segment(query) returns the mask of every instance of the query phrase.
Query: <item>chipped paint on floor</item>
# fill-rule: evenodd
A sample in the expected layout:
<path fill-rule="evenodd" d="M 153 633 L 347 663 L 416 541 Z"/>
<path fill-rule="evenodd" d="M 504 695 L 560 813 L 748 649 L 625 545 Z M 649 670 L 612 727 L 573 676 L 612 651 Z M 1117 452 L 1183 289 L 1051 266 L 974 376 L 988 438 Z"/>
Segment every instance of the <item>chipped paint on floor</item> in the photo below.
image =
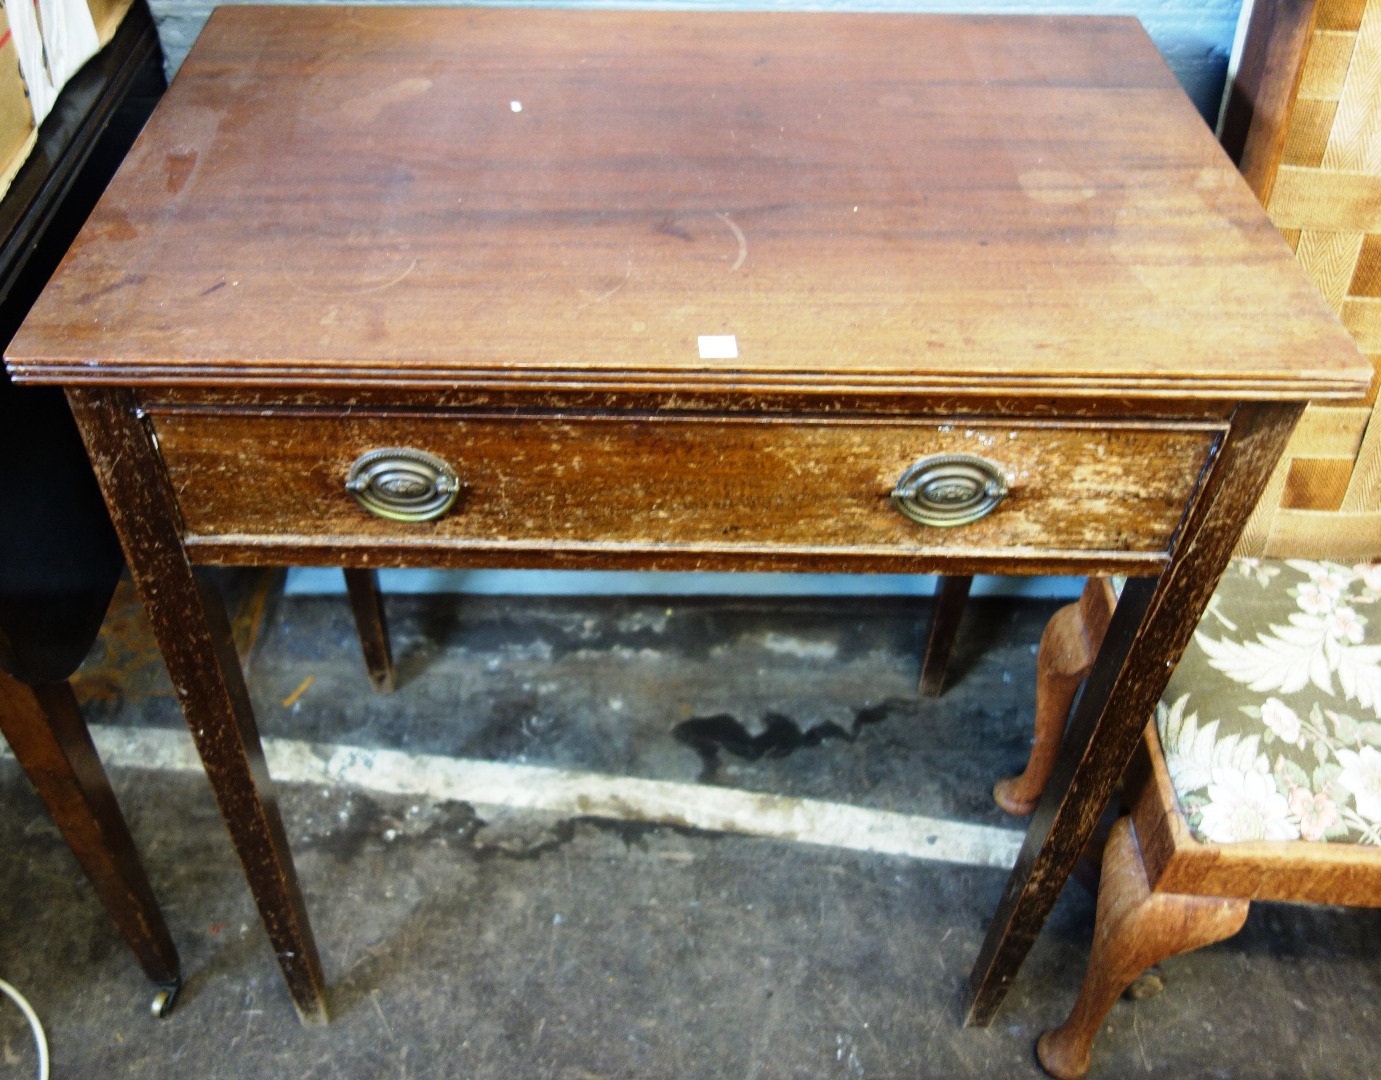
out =
<path fill-rule="evenodd" d="M 1087 955 L 1094 901 L 1078 884 L 1066 889 L 990 1029 L 962 1027 L 964 985 L 1008 872 L 954 841 L 965 837 L 1013 843 L 1021 825 L 992 806 L 992 780 L 1021 766 L 1028 747 L 1035 643 L 1055 606 L 975 601 L 962 624 L 950 686 L 942 699 L 916 698 L 917 638 L 928 608 L 900 599 L 388 597 L 400 681 L 393 695 L 371 694 L 343 599 L 274 598 L 246 671 L 278 796 L 331 991 L 332 1024 L 321 1030 L 300 1027 L 177 707 L 151 663 L 86 672 L 120 692 L 86 701 L 119 800 L 182 957 L 188 983 L 171 1018 L 148 1019 L 149 989 L 15 763 L 0 759 L 0 929 L 0 975 L 26 991 L 49 1031 L 56 1076 L 452 1080 L 693 1080 L 866 1077 L 1040 1080 L 1033 1041 L 1067 1012 Z M 1381 911 L 1261 904 L 1235 939 L 1167 962 L 1165 994 L 1115 1006 L 1094 1053 L 1098 1076 L 1370 1080 L 1381 963 Z M 0 1075 L 35 1075 L 23 1017 L 0 1006 Z M 740 834 L 729 810 L 774 808 L 762 833 Z M 837 645 L 830 657 L 768 647 L 769 636 Z M 963 825 L 927 833 L 934 818 Z M 148 652 L 131 637 L 126 656 Z"/>
<path fill-rule="evenodd" d="M 685 784 L 546 767 L 482 761 L 275 738 L 265 740 L 265 751 L 274 780 L 286 784 L 342 785 L 365 791 L 466 802 L 483 812 L 492 807 L 677 826 L 973 866 L 1011 868 L 1024 835 L 1021 831 L 852 806 L 828 801 L 746 792 L 717 786 Z M 96 726 L 92 734 L 106 767 L 198 772 L 202 768 L 189 734 L 171 729 Z"/>

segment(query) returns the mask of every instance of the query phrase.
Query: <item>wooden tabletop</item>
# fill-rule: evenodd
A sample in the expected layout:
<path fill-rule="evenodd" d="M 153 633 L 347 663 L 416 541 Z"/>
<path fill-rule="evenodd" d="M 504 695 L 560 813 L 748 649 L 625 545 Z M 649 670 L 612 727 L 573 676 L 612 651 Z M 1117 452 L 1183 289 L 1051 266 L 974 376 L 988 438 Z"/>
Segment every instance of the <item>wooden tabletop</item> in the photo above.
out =
<path fill-rule="evenodd" d="M 1134 19 L 230 6 L 217 10 L 141 139 L 7 355 L 16 379 L 28 382 L 314 386 L 506 384 L 772 386 L 1293 399 L 1359 395 L 1372 375 Z"/>

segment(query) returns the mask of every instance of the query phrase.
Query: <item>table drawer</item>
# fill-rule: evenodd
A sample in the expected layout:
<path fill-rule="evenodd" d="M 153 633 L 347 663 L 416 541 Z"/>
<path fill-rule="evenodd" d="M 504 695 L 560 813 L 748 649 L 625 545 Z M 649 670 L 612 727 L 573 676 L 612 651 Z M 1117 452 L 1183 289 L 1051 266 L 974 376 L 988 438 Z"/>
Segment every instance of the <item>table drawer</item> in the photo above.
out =
<path fill-rule="evenodd" d="M 190 542 L 288 546 L 306 541 L 544 550 L 728 551 L 1005 554 L 1074 552 L 1165 553 L 1221 429 L 1211 424 L 894 420 L 775 418 L 759 416 L 670 417 L 662 415 L 504 416 L 429 412 L 410 414 L 277 410 L 154 412 L 151 418 Z M 363 508 L 345 485 L 353 463 L 371 451 L 390 447 L 418 449 L 450 463 L 460 483 L 455 504 L 436 521 L 405 523 L 378 517 Z M 997 466 L 1009 492 L 988 515 L 958 527 L 931 527 L 903 517 L 891 500 L 898 478 L 919 459 L 938 454 L 976 454 Z"/>

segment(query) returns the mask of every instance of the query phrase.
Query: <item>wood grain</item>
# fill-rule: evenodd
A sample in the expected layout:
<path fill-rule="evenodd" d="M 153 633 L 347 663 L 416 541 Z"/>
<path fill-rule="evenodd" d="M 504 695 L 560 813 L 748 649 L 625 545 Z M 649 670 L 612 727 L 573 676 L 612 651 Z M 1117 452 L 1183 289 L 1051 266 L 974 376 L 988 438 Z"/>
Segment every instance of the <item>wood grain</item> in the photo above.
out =
<path fill-rule="evenodd" d="M 1032 420 L 1102 421 L 1108 419 L 1229 421 L 1235 405 L 1230 399 L 1106 395 L 1097 389 L 1070 383 L 1059 394 L 1031 395 L 1035 385 L 1027 385 L 1019 396 L 982 394 L 960 386 L 919 394 L 910 391 L 876 392 L 865 388 L 823 385 L 791 388 L 741 384 L 698 388 L 671 379 L 635 387 L 522 386 L 483 384 L 438 384 L 427 387 L 358 387 L 335 389 L 307 385 L 293 388 L 261 386 L 226 388 L 210 385 L 140 388 L 140 406 L 150 413 L 173 410 L 218 411 L 222 405 L 237 409 L 252 406 L 264 409 L 322 407 L 335 410 L 462 409 L 493 412 L 506 411 L 657 413 L 679 416 L 732 412 L 769 416 L 810 415 L 967 419 L 1008 417 Z"/>
<path fill-rule="evenodd" d="M 1297 251 L 1301 265 L 1373 364 L 1381 348 L 1381 256 L 1378 173 L 1381 165 L 1381 6 L 1358 0 L 1328 0 L 1318 6 L 1315 32 L 1300 38 L 1301 12 L 1291 0 L 1267 0 L 1255 8 L 1247 54 L 1275 53 L 1281 70 L 1302 63 L 1305 71 L 1295 97 L 1280 99 L 1275 119 L 1287 132 L 1280 172 L 1260 172 L 1253 185 L 1267 201 L 1271 215 Z M 1244 534 L 1237 552 L 1240 556 L 1373 558 L 1381 544 L 1377 510 L 1381 487 L 1381 436 L 1372 422 L 1376 396 L 1375 378 L 1365 394 L 1341 408 L 1310 408 Z M 1254 129 L 1247 148 L 1270 133 Z M 1269 146 L 1255 147 L 1260 161 L 1269 158 Z"/>
<path fill-rule="evenodd" d="M 1349 460 L 1295 458 L 1291 462 L 1286 484 L 1280 503 L 1281 509 L 1297 509 L 1339 511 L 1352 471 L 1353 463 Z"/>
<path fill-rule="evenodd" d="M 1134 578 L 1126 584 L 1049 780 L 970 979 L 969 1024 L 988 1023 L 1092 833 L 1138 741 L 1144 718 L 1151 715 L 1231 555 L 1232 547 L 1272 472 L 1303 406 L 1243 406 L 1189 515 L 1184 534 L 1194 540 L 1178 546 L 1170 564 L 1157 580 Z"/>
<path fill-rule="evenodd" d="M 1273 558 L 1308 557 L 1305 553 L 1319 550 L 1319 536 L 1329 536 L 1328 551 L 1332 559 L 1367 561 L 1375 559 L 1377 552 L 1377 537 L 1381 535 L 1381 510 L 1341 515 L 1335 511 L 1322 511 L 1279 509 L 1273 518 L 1271 536 L 1261 551 L 1264 556 Z"/>
<path fill-rule="evenodd" d="M 1358 33 L 1340 35 L 1354 42 L 1349 55 L 1340 66 L 1344 80 L 1337 92 L 1323 95 L 1338 99 L 1338 106 L 1323 161 L 1323 168 L 1344 171 L 1381 172 L 1381 129 L 1375 121 L 1381 101 L 1381 7 L 1367 5 Z"/>
<path fill-rule="evenodd" d="M 918 684 L 918 694 L 937 698 L 943 691 L 952 650 L 973 580 L 972 575 L 942 575 L 937 583 L 931 620 L 927 636 Z"/>
<path fill-rule="evenodd" d="M 1368 429 L 1358 453 L 1341 505 L 1343 512 L 1365 512 L 1381 506 L 1381 424 L 1371 424 Z M 1381 534 L 1377 535 L 1377 548 L 1381 551 Z"/>
<path fill-rule="evenodd" d="M 275 542 L 424 543 L 432 550 L 531 551 L 536 559 L 568 547 L 599 545 L 606 553 L 680 550 L 724 554 L 770 547 L 784 557 L 835 550 L 860 556 L 932 555 L 958 549 L 978 555 L 1116 552 L 1163 557 L 1221 429 L 1216 425 L 1106 423 L 1098 427 L 963 420 L 944 423 L 728 416 L 688 418 L 598 414 L 549 417 L 452 413 L 348 414 L 256 410 L 212 415 L 200 412 L 152 414 L 153 425 L 188 537 L 258 547 L 270 560 Z M 405 526 L 368 514 L 343 487 L 351 463 L 367 451 L 400 445 L 430 452 L 453 464 L 464 487 L 454 508 L 438 521 Z M 889 496 L 904 471 L 919 459 L 937 453 L 972 453 L 994 462 L 1006 476 L 1010 495 L 987 517 L 957 528 L 930 528 L 909 521 L 892 507 Z"/>
<path fill-rule="evenodd" d="M 1079 1080 L 1090 1069 L 1091 1045 L 1110 1007 L 1140 973 L 1168 958 L 1220 941 L 1238 932 L 1244 923 L 1250 906 L 1244 901 L 1197 895 L 1182 895 L 1158 891 L 1150 881 L 1131 822 L 1124 817 L 1114 825 L 1104 853 L 1093 944 L 1086 976 L 1070 1014 L 1061 1026 L 1040 1036 L 1036 1050 L 1043 1069 L 1060 1080 Z"/>
<path fill-rule="evenodd" d="M 1281 164 L 1314 168 L 1321 166 L 1337 107 L 1337 100 L 1313 100 L 1297 99 L 1286 132 L 1285 143 L 1281 153 Z"/>
<path fill-rule="evenodd" d="M 1375 353 L 1381 352 L 1381 299 L 1371 298 L 1348 297 L 1343 303 L 1341 315 L 1344 324 L 1352 334 L 1360 347 L 1366 352 Z"/>
<path fill-rule="evenodd" d="M 1115 823 L 1103 857 L 1094 940 L 1087 975 L 1066 1023 L 1039 1038 L 1037 1052 L 1042 1065 L 1051 1076 L 1076 1080 L 1089 1070 L 1091 1045 L 1111 1004 L 1141 971 L 1167 957 L 1217 941 L 1239 930 L 1247 911 L 1247 901 L 1257 899 L 1381 906 L 1381 853 L 1374 845 L 1299 841 L 1219 844 L 1199 842 L 1192 834 L 1181 811 L 1158 735 L 1155 721 L 1148 723 L 1131 756 L 1123 785 L 1132 812 Z M 1107 583 L 1090 580 L 1080 604 L 1061 609 L 1047 627 L 1041 653 L 1061 648 L 1055 642 L 1074 642 L 1072 668 L 1089 651 L 1101 648 L 1109 623 L 1106 616 Z M 1041 670 L 1043 688 L 1062 693 L 1058 671 Z M 1040 728 L 1031 766 L 1042 757 Z"/>
<path fill-rule="evenodd" d="M 1104 639 L 1118 598 L 1109 578 L 1090 575 L 1077 602 L 1059 609 L 1047 624 L 1038 648 L 1033 743 L 1027 765 L 1020 775 L 999 780 L 993 789 L 994 801 L 1007 813 L 1023 816 L 1035 811 L 1058 755 L 1076 693 L 1085 680 Z"/>
<path fill-rule="evenodd" d="M 194 572 L 179 541 L 177 511 L 152 439 L 128 391 L 71 389 L 68 396 L 127 558 L 131 577 L 148 611 L 151 625 L 190 730 L 260 912 L 295 1006 L 305 1023 L 326 1020 L 325 983 L 223 602 Z"/>
<path fill-rule="evenodd" d="M 1356 33 L 1316 30 L 1307 53 L 1298 93 L 1300 99 L 1327 100 L 1337 102 L 1343 90 L 1357 37 Z"/>
<path fill-rule="evenodd" d="M 1253 5 L 1238 71 L 1230 87 L 1223 127 L 1222 144 L 1232 160 L 1236 161 L 1247 184 L 1264 206 L 1269 201 L 1287 138 L 1287 128 L 1307 58 L 1307 46 L 1314 32 L 1317 9 L 1315 0 L 1263 0 Z"/>
<path fill-rule="evenodd" d="M 371 688 L 379 692 L 392 692 L 396 687 L 396 675 L 383 603 L 377 572 L 371 569 L 345 568 L 344 575 L 351 607 Z"/>
<path fill-rule="evenodd" d="M 1159 577 L 1130 583 L 975 971 L 972 1021 L 990 1020 L 1102 807 L 1306 396 L 1357 398 L 1373 376 L 1180 91 L 1136 20 L 742 13 L 343 8 L 221 8 L 8 355 L 17 378 L 65 384 L 293 998 L 306 1018 L 324 1015 L 320 968 L 220 604 L 200 593 L 190 563 L 284 561 L 353 566 L 465 564 L 945 571 L 1129 570 Z M 409 532 L 367 517 L 342 490 L 346 468 L 365 449 L 418 443 L 453 460 L 468 485 L 455 515 Z M 962 450 L 998 457 L 1014 482 L 1008 502 L 971 528 L 923 539 L 886 504 L 899 472 L 924 453 Z M 700 335 L 734 335 L 723 359 L 701 356 Z"/>
<path fill-rule="evenodd" d="M 1054 390 L 1182 397 L 1354 396 L 1368 374 L 1134 19 L 436 9 L 395 12 L 315 6 L 217 9 L 171 90 L 8 355 L 16 379 L 69 383 L 432 387 L 477 380 L 618 387 L 649 379 L 695 386 L 865 387 L 1047 395 Z M 736 335 L 736 359 L 702 359 L 699 335 Z"/>
<path fill-rule="evenodd" d="M 1381 232 L 1381 176 L 1358 172 L 1340 173 L 1282 165 L 1277 175 L 1270 205 L 1272 218 L 1281 229 L 1311 229 L 1341 232 Z"/>
<path fill-rule="evenodd" d="M 1381 853 L 1372 845 L 1301 841 L 1218 844 L 1202 842 L 1194 838 L 1181 812 L 1154 720 L 1147 724 L 1127 766 L 1124 786 L 1135 830 L 1135 845 L 1151 892 L 1242 899 L 1381 906 Z M 1046 635 L 1074 641 L 1075 660 L 1100 648 L 1108 629 L 1107 600 L 1111 593 L 1106 580 L 1091 579 L 1079 604 L 1060 609 L 1048 625 Z M 1033 767 L 1041 754 L 1039 747 L 1032 755 Z M 1044 779 L 1034 787 L 1038 795 Z M 1030 812 L 1017 808 L 1008 812 Z"/>
<path fill-rule="evenodd" d="M 1159 892 L 1250 899 L 1381 907 L 1381 853 L 1369 845 L 1305 841 L 1204 844 L 1193 838 L 1180 811 L 1153 722 L 1149 725 L 1128 769 L 1127 788 L 1132 798 L 1132 819 L 1152 887 Z"/>
<path fill-rule="evenodd" d="M 181 984 L 180 960 L 71 688 L 66 681 L 37 686 L 22 684 L 0 669 L 0 729 L 111 918 L 148 979 L 172 992 Z"/>
<path fill-rule="evenodd" d="M 1287 454 L 1294 457 L 1325 457 L 1355 459 L 1359 450 L 1370 419 L 1369 413 L 1363 410 L 1322 406 L 1310 406 L 1305 412 L 1291 439 Z"/>
<path fill-rule="evenodd" d="M 1296 253 L 1302 267 L 1319 289 L 1330 308 L 1337 314 L 1341 313 L 1361 250 L 1363 237 L 1360 233 L 1318 231 L 1304 228 L 1301 233 Z"/>
<path fill-rule="evenodd" d="M 1340 30 L 1355 31 L 1360 27 L 1367 0 L 1318 0 L 1317 27 L 1322 30 Z"/>

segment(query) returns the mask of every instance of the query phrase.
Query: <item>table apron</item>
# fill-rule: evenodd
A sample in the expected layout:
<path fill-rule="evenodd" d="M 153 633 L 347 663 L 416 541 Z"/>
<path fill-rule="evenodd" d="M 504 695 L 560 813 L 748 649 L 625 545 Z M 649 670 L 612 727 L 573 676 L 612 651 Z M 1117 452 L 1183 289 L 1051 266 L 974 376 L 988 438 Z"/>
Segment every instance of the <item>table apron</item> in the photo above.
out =
<path fill-rule="evenodd" d="M 145 415 L 177 499 L 186 548 L 194 562 L 402 566 L 844 571 L 855 572 L 1157 573 L 1164 566 L 1186 512 L 1227 426 L 1217 421 L 1033 420 L 1008 417 L 894 418 L 630 413 L 494 414 L 448 410 L 409 412 L 250 408 L 239 410 L 158 409 Z M 454 505 L 434 521 L 398 522 L 368 512 L 345 487 L 353 464 L 366 455 L 391 448 L 423 452 L 450 465 L 460 486 Z M 900 478 L 916 461 L 965 454 L 991 463 L 1008 492 L 989 514 L 955 528 L 919 524 L 900 514 L 891 498 Z"/>

